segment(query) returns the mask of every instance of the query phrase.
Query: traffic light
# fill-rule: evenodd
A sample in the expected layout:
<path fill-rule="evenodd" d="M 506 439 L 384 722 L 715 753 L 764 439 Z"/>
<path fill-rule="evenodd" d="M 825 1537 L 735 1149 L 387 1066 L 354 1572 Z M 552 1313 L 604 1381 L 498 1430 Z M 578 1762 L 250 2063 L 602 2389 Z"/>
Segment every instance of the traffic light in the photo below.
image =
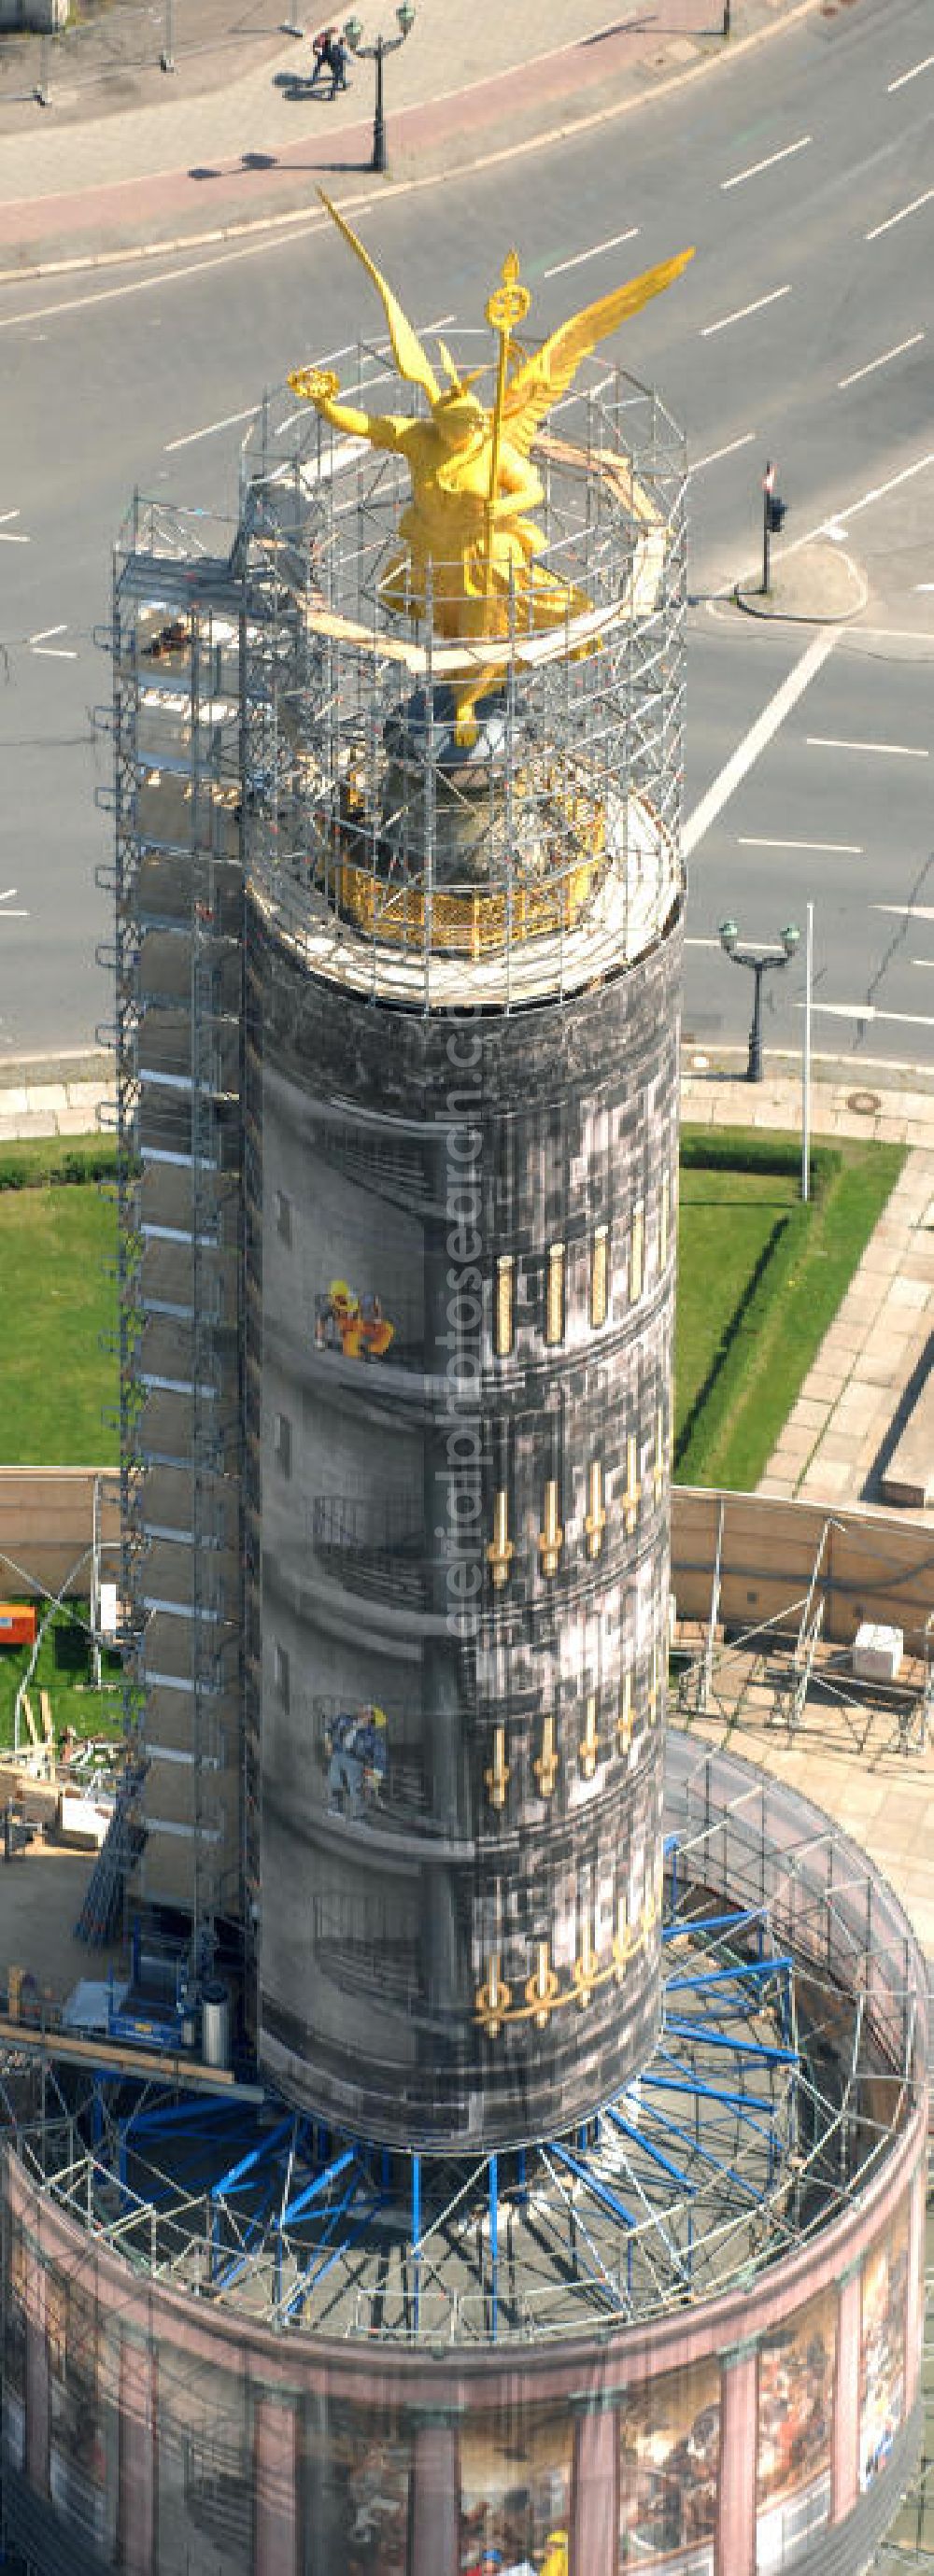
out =
<path fill-rule="evenodd" d="M 768 459 L 762 480 L 763 500 L 763 560 L 762 593 L 768 596 L 770 589 L 770 541 L 772 535 L 780 532 L 786 513 L 787 505 L 778 495 L 775 488 L 777 470 L 773 459 Z"/>

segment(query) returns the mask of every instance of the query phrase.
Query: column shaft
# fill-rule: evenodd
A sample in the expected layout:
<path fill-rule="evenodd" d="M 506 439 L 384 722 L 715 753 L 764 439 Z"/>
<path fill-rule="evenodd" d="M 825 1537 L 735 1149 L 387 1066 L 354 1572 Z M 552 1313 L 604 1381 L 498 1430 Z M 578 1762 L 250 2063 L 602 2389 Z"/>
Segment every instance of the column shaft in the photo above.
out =
<path fill-rule="evenodd" d="M 150 2576 L 154 2565 L 156 2466 L 156 2357 L 154 2349 L 126 2338 L 121 2341 L 119 2372 L 119 2428 L 118 2525 L 121 2566 L 128 2576 Z"/>
<path fill-rule="evenodd" d="M 859 2492 L 859 2443 L 861 2283 L 858 2267 L 841 2283 L 838 2302 L 837 2339 L 831 2461 L 831 2521 L 840 2522 L 854 2506 Z"/>
<path fill-rule="evenodd" d="M 924 2281 L 923 2276 L 925 2215 L 924 2178 L 919 2173 L 912 2193 L 909 2232 L 908 2276 L 906 2307 L 905 2400 L 906 2417 L 910 2413 L 917 2393 L 920 2358 L 920 2345 L 923 2319 Z"/>
<path fill-rule="evenodd" d="M 298 2576 L 297 2484 L 297 2416 L 292 2408 L 269 2399 L 258 2398 L 254 2410 L 254 2454 L 255 2518 L 254 2563 L 255 2576 Z"/>
<path fill-rule="evenodd" d="M 36 2491 L 42 2495 L 48 2494 L 50 2414 L 50 2385 L 46 2325 L 46 2276 L 37 2261 L 32 2259 L 27 2278 L 25 2329 L 25 2457 L 27 2478 Z"/>
<path fill-rule="evenodd" d="M 411 2576 L 458 2576 L 459 2551 L 460 2466 L 456 2428 L 446 2425 L 421 2426 L 415 2434 L 413 2467 Z"/>
<path fill-rule="evenodd" d="M 758 2369 L 755 2349 L 724 2355 L 721 2377 L 721 2424 L 716 2557 L 716 2576 L 755 2576 L 756 2552 L 756 2500 L 758 2408 Z"/>
<path fill-rule="evenodd" d="M 603 2405 L 581 2414 L 575 2422 L 572 2472 L 571 2527 L 568 2576 L 615 2576 L 618 2542 L 618 2429 L 615 2415 Z"/>

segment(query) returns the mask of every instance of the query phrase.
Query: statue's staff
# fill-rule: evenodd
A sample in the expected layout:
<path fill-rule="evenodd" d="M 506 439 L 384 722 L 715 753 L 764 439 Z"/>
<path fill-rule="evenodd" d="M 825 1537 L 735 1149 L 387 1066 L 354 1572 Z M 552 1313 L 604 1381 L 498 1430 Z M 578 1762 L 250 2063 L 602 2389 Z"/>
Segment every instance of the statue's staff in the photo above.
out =
<path fill-rule="evenodd" d="M 487 535 L 485 578 L 485 598 L 490 602 L 493 586 L 493 539 L 503 418 L 507 381 L 510 339 L 514 328 L 523 321 L 529 309 L 531 299 L 529 290 L 519 283 L 519 258 L 515 250 L 510 250 L 503 263 L 500 286 L 494 290 L 485 308 L 486 321 L 500 336 L 496 389 L 491 428 L 491 449 L 489 483 L 486 509 Z"/>

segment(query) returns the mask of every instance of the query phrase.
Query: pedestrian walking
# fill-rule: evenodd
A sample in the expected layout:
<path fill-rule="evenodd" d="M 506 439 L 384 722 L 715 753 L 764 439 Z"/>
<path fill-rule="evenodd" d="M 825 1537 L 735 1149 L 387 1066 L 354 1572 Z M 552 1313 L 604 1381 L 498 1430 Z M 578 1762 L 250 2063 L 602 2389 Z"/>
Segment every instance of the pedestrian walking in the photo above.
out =
<path fill-rule="evenodd" d="M 317 88 L 325 73 L 330 67 L 328 56 L 329 30 L 322 30 L 312 38 L 313 70 L 308 87 L 310 91 Z"/>
<path fill-rule="evenodd" d="M 347 59 L 347 48 L 342 35 L 337 29 L 332 29 L 329 34 L 327 58 L 332 72 L 332 87 L 329 97 L 333 98 L 338 90 L 346 91 L 348 85 L 346 73 Z"/>

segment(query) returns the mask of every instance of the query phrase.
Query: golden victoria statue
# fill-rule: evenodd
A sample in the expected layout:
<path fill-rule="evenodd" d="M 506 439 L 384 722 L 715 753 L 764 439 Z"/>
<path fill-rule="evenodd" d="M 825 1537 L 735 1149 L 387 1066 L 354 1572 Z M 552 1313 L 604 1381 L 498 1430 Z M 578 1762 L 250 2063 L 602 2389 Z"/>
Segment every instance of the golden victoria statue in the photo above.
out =
<path fill-rule="evenodd" d="M 311 401 L 335 430 L 404 457 L 413 490 L 399 527 L 405 543 L 383 577 L 380 594 L 390 609 L 419 619 L 429 614 L 436 635 L 474 644 L 515 633 L 534 634 L 565 623 L 590 606 L 583 593 L 539 563 L 547 539 L 530 514 L 544 501 L 544 488 L 530 454 L 548 410 L 569 388 L 582 361 L 623 322 L 671 284 L 694 254 L 690 249 L 649 270 L 571 317 L 529 356 L 519 350 L 511 366 L 513 333 L 529 312 L 530 292 L 519 281 L 519 259 L 513 250 L 503 263 L 501 282 L 486 305 L 486 319 L 499 337 L 494 403 L 489 409 L 471 389 L 483 368 L 461 377 L 443 341 L 438 344 L 448 386 L 441 387 L 424 347 L 359 239 L 321 190 L 328 212 L 372 279 L 384 306 L 395 363 L 402 377 L 424 389 L 431 416 L 375 415 L 340 401 L 337 375 L 312 366 L 289 373 L 288 383 L 296 396 Z M 483 671 L 455 687 L 458 735 L 469 739 L 471 708 L 497 674 Z"/>

